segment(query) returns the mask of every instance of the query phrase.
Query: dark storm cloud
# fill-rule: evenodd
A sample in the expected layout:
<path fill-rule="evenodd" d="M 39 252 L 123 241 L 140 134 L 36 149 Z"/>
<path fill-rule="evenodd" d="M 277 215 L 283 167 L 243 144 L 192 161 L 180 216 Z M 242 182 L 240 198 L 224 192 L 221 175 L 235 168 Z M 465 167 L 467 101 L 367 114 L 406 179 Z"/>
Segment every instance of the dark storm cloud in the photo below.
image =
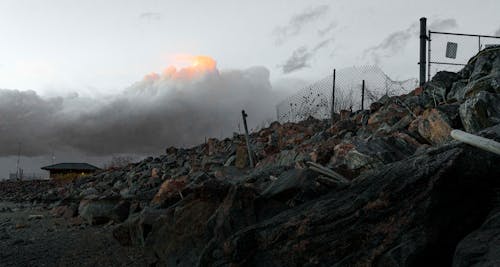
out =
<path fill-rule="evenodd" d="M 282 71 L 286 74 L 305 68 L 309 66 L 309 62 L 313 55 L 305 46 L 302 46 L 293 51 L 292 55 L 288 58 L 282 66 Z"/>
<path fill-rule="evenodd" d="M 405 29 L 397 31 L 390 34 L 385 38 L 379 44 L 364 50 L 363 55 L 366 58 L 371 58 L 376 65 L 381 62 L 381 58 L 385 58 L 393 56 L 405 48 L 411 39 L 419 35 L 419 23 L 414 23 Z M 436 19 L 430 24 L 429 29 L 436 31 L 443 31 L 451 29 L 457 27 L 456 19 Z"/>
<path fill-rule="evenodd" d="M 49 145 L 55 140 L 52 129 L 58 125 L 60 112 L 63 107 L 63 98 L 57 98 L 43 99 L 33 91 L 24 91 L 0 89 L 0 156 L 13 155 L 17 154 L 19 143 L 28 144 L 30 148 L 29 155 L 34 155 L 46 152 Z"/>
<path fill-rule="evenodd" d="M 108 155 L 116 153 L 149 153 L 163 151 L 165 147 L 172 145 L 191 145 L 203 142 L 205 137 L 219 137 L 237 131 L 241 118 L 241 110 L 245 109 L 249 115 L 249 127 L 255 127 L 264 121 L 272 118 L 277 97 L 271 87 L 269 80 L 269 71 L 263 67 L 255 67 L 250 69 L 207 73 L 203 78 L 192 80 L 174 80 L 160 75 L 155 79 L 146 79 L 136 83 L 111 99 L 87 99 L 76 96 L 61 98 L 62 97 L 44 99 L 32 91 L 0 90 L 0 157 L 18 154 L 18 144 L 22 143 L 22 155 L 33 156 L 47 154 L 54 150 L 72 150 L 92 155 Z"/>
<path fill-rule="evenodd" d="M 285 74 L 291 73 L 310 66 L 310 62 L 315 55 L 319 50 L 328 46 L 333 40 L 333 38 L 329 38 L 319 42 L 312 49 L 308 49 L 307 46 L 302 46 L 298 48 L 293 51 L 291 56 L 280 66 L 282 68 L 282 72 Z"/>
<path fill-rule="evenodd" d="M 328 46 L 333 40 L 333 38 L 328 38 L 330 39 L 326 39 L 317 43 L 313 49 L 313 52 L 315 52 L 319 50 Z"/>
<path fill-rule="evenodd" d="M 325 5 L 321 5 L 313 8 L 309 8 L 305 10 L 301 13 L 292 16 L 288 24 L 284 26 L 280 26 L 275 28 L 273 32 L 275 39 L 275 44 L 280 45 L 287 41 L 291 37 L 298 35 L 302 30 L 304 26 L 319 19 L 329 11 L 329 6 Z"/>

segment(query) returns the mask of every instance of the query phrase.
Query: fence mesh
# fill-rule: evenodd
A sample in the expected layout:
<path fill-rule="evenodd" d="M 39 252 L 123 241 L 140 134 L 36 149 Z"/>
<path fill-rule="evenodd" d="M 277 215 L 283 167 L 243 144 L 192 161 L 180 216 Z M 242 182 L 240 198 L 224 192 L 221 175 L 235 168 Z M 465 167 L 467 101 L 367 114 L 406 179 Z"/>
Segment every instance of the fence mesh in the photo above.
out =
<path fill-rule="evenodd" d="M 335 89 L 335 112 L 347 109 L 357 110 L 361 109 L 362 89 L 362 81 L 365 80 L 365 87 L 364 108 L 369 107 L 370 104 L 386 94 L 390 96 L 406 93 L 417 87 L 418 83 L 417 79 L 411 79 L 404 81 L 392 81 L 378 66 L 362 66 L 360 67 L 353 67 L 336 70 Z M 330 75 L 300 90 L 295 94 L 282 101 L 276 106 L 278 122 L 296 122 L 307 119 L 309 116 L 319 119 L 326 119 L 330 117 L 331 111 L 333 76 Z"/>
<path fill-rule="evenodd" d="M 430 54 L 430 62 L 437 62 L 453 64 L 466 64 L 468 60 L 481 50 L 488 46 L 500 44 L 500 39 L 488 37 L 468 36 L 435 33 L 437 32 L 431 32 L 431 40 L 429 43 L 431 49 Z M 435 64 L 431 63 L 428 72 L 428 79 L 440 71 L 448 71 L 457 72 L 464 67 L 461 65 L 457 65 Z M 456 57 L 454 58 L 447 57 L 446 49 L 449 43 L 456 43 Z"/>

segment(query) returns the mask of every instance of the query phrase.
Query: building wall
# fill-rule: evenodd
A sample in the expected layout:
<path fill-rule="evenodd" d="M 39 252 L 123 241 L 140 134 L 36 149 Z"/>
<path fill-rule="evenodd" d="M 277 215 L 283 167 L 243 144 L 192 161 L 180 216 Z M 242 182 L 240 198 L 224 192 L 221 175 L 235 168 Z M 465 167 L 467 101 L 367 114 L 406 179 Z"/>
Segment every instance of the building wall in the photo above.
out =
<path fill-rule="evenodd" d="M 80 171 L 74 170 L 76 171 L 50 171 L 50 178 L 58 180 L 72 180 L 77 178 L 81 176 L 87 175 L 92 173 L 94 172 L 84 171 Z"/>

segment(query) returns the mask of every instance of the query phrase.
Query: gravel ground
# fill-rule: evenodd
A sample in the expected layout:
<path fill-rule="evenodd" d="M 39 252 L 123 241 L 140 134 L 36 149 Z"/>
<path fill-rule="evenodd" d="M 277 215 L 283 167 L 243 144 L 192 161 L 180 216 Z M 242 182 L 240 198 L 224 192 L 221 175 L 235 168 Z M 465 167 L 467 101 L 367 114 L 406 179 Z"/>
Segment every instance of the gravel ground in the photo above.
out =
<path fill-rule="evenodd" d="M 55 218 L 42 206 L 36 206 L 17 204 L 5 202 L 0 202 L 0 266 L 155 266 L 155 260 L 152 255 L 148 256 L 148 252 L 140 248 L 122 247 L 111 235 L 111 229 L 115 225 L 95 226 L 90 226 L 83 224 L 76 218 L 71 219 Z"/>

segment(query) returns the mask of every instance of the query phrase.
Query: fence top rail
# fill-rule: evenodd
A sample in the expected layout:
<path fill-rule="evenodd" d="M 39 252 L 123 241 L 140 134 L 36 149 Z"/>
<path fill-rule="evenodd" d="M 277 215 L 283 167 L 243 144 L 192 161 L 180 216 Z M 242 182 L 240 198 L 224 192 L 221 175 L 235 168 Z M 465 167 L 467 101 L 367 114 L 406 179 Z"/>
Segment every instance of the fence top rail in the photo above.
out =
<path fill-rule="evenodd" d="M 430 31 L 429 29 L 429 33 L 434 34 L 454 35 L 461 36 L 481 37 L 490 38 L 495 38 L 500 39 L 500 36 L 482 35 L 474 34 L 470 34 L 456 33 L 448 32 Z"/>
<path fill-rule="evenodd" d="M 448 65 L 464 66 L 466 66 L 466 64 L 458 63 L 444 62 L 440 62 L 430 61 L 429 63 L 433 64 Z"/>

